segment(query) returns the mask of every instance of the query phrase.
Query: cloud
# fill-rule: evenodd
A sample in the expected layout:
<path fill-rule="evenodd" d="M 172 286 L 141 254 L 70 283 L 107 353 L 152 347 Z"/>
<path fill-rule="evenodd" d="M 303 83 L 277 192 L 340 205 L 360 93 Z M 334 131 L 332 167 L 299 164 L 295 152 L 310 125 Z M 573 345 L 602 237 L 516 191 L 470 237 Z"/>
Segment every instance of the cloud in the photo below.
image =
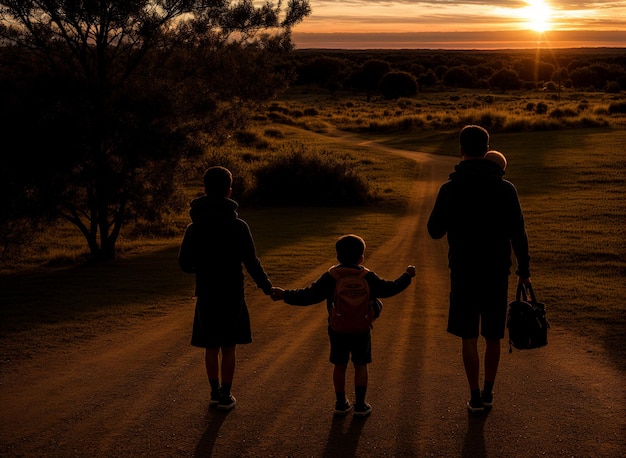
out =
<path fill-rule="evenodd" d="M 312 15 L 294 30 L 304 32 L 368 32 L 372 33 L 392 31 L 412 32 L 417 31 L 454 31 L 511 30 L 528 28 L 524 11 L 529 5 L 529 1 L 517 0 L 508 0 L 497 2 L 486 2 L 481 0 L 420 1 L 401 0 L 397 1 L 381 0 L 367 0 L 321 1 L 311 0 Z M 626 30 L 626 22 L 619 19 L 626 17 L 626 1 L 610 1 L 606 2 L 590 1 L 569 2 L 562 0 L 545 0 L 553 10 L 551 22 L 555 28 L 572 29 Z"/>

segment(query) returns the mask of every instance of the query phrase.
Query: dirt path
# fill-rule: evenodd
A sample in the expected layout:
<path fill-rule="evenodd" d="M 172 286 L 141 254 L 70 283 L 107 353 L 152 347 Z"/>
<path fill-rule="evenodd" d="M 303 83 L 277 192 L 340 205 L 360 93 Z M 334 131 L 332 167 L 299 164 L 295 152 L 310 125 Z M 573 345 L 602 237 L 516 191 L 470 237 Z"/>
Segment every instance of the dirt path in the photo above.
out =
<path fill-rule="evenodd" d="M 413 189 L 408 214 L 397 222 L 397 234 L 378 250 L 367 255 L 367 265 L 384 277 L 393 278 L 412 262 L 418 266 L 417 278 L 405 293 L 385 301 L 384 311 L 373 332 L 373 351 L 368 398 L 375 411 L 366 419 L 332 417 L 333 395 L 323 305 L 301 308 L 272 303 L 255 291 L 248 293 L 255 343 L 240 347 L 234 392 L 240 403 L 232 412 L 224 413 L 207 408 L 208 394 L 201 350 L 188 346 L 193 301 L 184 297 L 169 305 L 172 313 L 62 351 L 25 361 L 0 381 L 0 456 L 150 456 L 204 456 L 227 457 L 252 456 L 354 456 L 537 457 L 626 457 L 624 377 L 586 344 L 561 329 L 552 329 L 549 346 L 538 351 L 509 353 L 505 343 L 492 413 L 479 418 L 469 417 L 465 410 L 466 388 L 457 339 L 445 334 L 448 285 L 445 241 L 431 241 L 424 228 L 436 191 L 455 163 L 454 159 L 414 153 L 399 152 L 423 163 L 423 175 Z M 286 287 L 306 285 L 334 260 L 330 260 Z"/>

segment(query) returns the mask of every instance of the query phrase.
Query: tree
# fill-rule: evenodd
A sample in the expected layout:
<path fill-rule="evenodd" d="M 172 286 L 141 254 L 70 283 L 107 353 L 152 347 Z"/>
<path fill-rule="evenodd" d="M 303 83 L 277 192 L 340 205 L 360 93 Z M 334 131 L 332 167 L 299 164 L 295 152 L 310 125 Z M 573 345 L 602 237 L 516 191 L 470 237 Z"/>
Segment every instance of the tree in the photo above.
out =
<path fill-rule="evenodd" d="M 391 70 L 391 65 L 386 61 L 378 59 L 371 59 L 364 62 L 360 68 L 353 72 L 350 78 L 350 84 L 355 88 L 366 91 L 369 95 L 377 90 L 379 83 L 383 76 Z"/>
<path fill-rule="evenodd" d="M 298 77 L 297 82 L 300 84 L 308 84 L 312 83 L 317 84 L 322 87 L 333 88 L 339 86 L 346 77 L 348 72 L 345 60 L 339 58 L 324 56 L 320 56 L 315 58 L 311 61 L 303 65 L 298 66 L 297 71 Z"/>
<path fill-rule="evenodd" d="M 501 89 L 502 91 L 520 89 L 522 83 L 516 72 L 512 70 L 508 69 L 501 69 L 492 75 L 489 79 L 489 86 Z"/>
<path fill-rule="evenodd" d="M 115 245 L 123 225 L 138 218 L 156 221 L 176 205 L 178 171 L 184 158 L 201 152 L 204 139 L 218 141 L 245 123 L 250 109 L 266 100 L 288 84 L 291 74 L 277 70 L 276 61 L 292 49 L 290 29 L 310 14 L 309 0 L 289 0 L 286 7 L 268 2 L 257 8 L 252 0 L 233 2 L 225 0 L 108 0 L 77 2 L 73 0 L 0 0 L 0 95 L 4 102 L 0 110 L 0 128 L 7 160 L 0 169 L 3 200 L 21 203 L 1 215 L 7 221 L 27 213 L 64 218 L 82 231 L 93 257 L 109 259 L 115 256 Z"/>
<path fill-rule="evenodd" d="M 594 87 L 599 80 L 597 73 L 588 66 L 584 67 L 579 67 L 574 70 L 570 71 L 570 79 L 572 80 L 574 87 L 579 88 L 585 88 Z"/>
<path fill-rule="evenodd" d="M 383 76 L 378 89 L 386 100 L 397 99 L 401 97 L 410 97 L 416 95 L 418 91 L 418 85 L 415 76 L 410 73 L 401 71 L 392 71 Z"/>
<path fill-rule="evenodd" d="M 449 69 L 443 76 L 442 80 L 447 86 L 456 87 L 469 88 L 473 87 L 474 83 L 474 78 L 468 67 L 462 66 L 457 66 Z"/>

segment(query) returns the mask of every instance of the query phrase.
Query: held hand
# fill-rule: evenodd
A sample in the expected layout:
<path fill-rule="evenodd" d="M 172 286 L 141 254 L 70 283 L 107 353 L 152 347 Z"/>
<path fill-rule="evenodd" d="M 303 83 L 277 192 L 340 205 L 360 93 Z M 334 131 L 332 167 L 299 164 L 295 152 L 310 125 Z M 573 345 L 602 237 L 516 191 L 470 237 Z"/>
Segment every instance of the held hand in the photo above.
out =
<path fill-rule="evenodd" d="M 283 299 L 284 293 L 284 289 L 278 287 L 274 287 L 272 288 L 271 297 L 273 301 L 278 301 Z"/>
<path fill-rule="evenodd" d="M 406 272 L 411 278 L 415 277 L 416 273 L 416 269 L 415 266 L 411 265 L 407 267 Z"/>
<path fill-rule="evenodd" d="M 527 287 L 532 285 L 531 284 L 530 278 L 526 278 L 518 277 L 518 285 L 523 285 Z"/>

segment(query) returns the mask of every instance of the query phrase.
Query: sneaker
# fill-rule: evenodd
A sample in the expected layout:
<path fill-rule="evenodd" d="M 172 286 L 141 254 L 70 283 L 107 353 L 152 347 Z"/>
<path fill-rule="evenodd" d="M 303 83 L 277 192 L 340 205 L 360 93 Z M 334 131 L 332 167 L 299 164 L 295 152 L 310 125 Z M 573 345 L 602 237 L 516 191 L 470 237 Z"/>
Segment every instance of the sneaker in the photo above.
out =
<path fill-rule="evenodd" d="M 235 406 L 237 402 L 235 397 L 231 394 L 227 395 L 229 396 L 222 396 L 217 405 L 217 408 L 221 410 L 229 410 L 235 407 Z"/>
<path fill-rule="evenodd" d="M 473 414 L 479 414 L 484 412 L 485 411 L 485 407 L 483 403 L 480 399 L 476 400 L 477 399 L 469 399 L 471 400 L 467 402 L 467 407 L 469 412 Z"/>
<path fill-rule="evenodd" d="M 362 403 L 364 404 L 357 404 L 354 409 L 354 416 L 359 416 L 363 417 L 369 415 L 372 411 L 372 407 L 371 405 L 367 403 Z"/>
<path fill-rule="evenodd" d="M 211 394 L 209 404 L 211 406 L 216 406 L 219 402 L 221 395 L 221 394 L 218 390 L 218 392 L 211 391 Z"/>
<path fill-rule="evenodd" d="M 493 392 L 487 393 L 486 394 L 483 390 L 481 393 L 481 398 L 483 405 L 485 409 L 491 409 L 493 405 Z"/>
<path fill-rule="evenodd" d="M 334 414 L 340 416 L 346 415 L 347 413 L 351 411 L 353 407 L 347 399 L 346 398 L 344 402 L 337 401 L 335 405 L 335 407 Z"/>

